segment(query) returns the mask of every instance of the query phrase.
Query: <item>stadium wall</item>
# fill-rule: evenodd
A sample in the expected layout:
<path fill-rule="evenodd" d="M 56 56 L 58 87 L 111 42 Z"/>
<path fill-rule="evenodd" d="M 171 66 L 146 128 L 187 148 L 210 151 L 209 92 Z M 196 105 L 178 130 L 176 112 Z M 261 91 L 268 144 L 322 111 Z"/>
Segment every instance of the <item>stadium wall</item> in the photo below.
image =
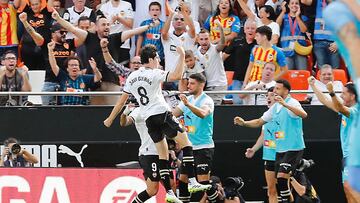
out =
<path fill-rule="evenodd" d="M 119 120 L 116 120 L 111 128 L 105 128 L 101 123 L 111 111 L 111 107 L 83 107 L 38 107 L 24 108 L 12 107 L 0 108 L 0 119 L 1 127 L 0 140 L 4 140 L 8 137 L 15 137 L 22 141 L 24 146 L 40 157 L 40 162 L 36 167 L 80 167 L 81 163 L 72 154 L 79 154 L 84 167 L 113 167 L 119 163 L 137 160 L 137 149 L 139 145 L 139 139 L 134 127 L 119 128 Z M 260 129 L 252 129 L 240 127 L 233 125 L 233 117 L 239 115 L 246 119 L 259 118 L 267 108 L 262 106 L 218 106 L 215 110 L 215 121 L 214 138 L 216 145 L 213 174 L 223 177 L 232 176 L 241 176 L 245 182 L 245 186 L 241 191 L 246 200 L 259 200 L 265 198 L 263 171 L 263 165 L 260 152 L 252 160 L 246 159 L 244 155 L 246 148 L 252 146 L 260 132 Z M 312 168 L 307 173 L 318 192 L 323 202 L 345 202 L 342 190 L 340 170 L 341 166 L 341 152 L 339 138 L 339 127 L 340 119 L 338 115 L 321 106 L 303 106 L 308 113 L 308 118 L 304 120 L 304 134 L 307 148 L 304 157 L 315 161 L 316 165 Z"/>

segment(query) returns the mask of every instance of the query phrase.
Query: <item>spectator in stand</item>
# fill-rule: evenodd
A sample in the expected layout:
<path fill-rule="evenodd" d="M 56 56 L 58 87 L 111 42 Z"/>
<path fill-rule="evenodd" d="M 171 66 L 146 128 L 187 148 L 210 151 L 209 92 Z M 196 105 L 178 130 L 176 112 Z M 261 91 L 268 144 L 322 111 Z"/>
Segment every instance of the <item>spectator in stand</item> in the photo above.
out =
<path fill-rule="evenodd" d="M 323 10 L 327 7 L 328 1 L 321 0 L 317 0 L 316 9 L 316 16 L 315 23 L 313 40 L 314 42 L 314 46 L 313 51 L 315 55 L 318 67 L 322 67 L 324 64 L 328 64 L 335 68 L 339 68 L 340 62 L 340 56 L 338 52 L 338 47 L 334 41 L 334 37 L 329 27 L 325 23 L 323 16 Z M 307 1 L 313 1 L 309 0 Z"/>
<path fill-rule="evenodd" d="M 88 60 L 87 53 L 85 45 L 81 45 L 77 47 L 76 48 L 76 56 L 80 58 L 81 62 L 81 67 L 90 68 L 90 69 L 86 71 L 92 72 L 91 71 L 90 64 L 89 65 Z M 91 26 L 91 22 L 89 18 L 86 16 L 81 16 L 78 21 L 77 27 L 81 29 L 82 30 L 86 31 L 90 31 Z"/>
<path fill-rule="evenodd" d="M 334 91 L 342 91 L 343 87 L 343 85 L 341 81 L 334 81 L 334 77 L 332 68 L 330 65 L 326 64 L 324 65 L 323 65 L 319 71 L 320 71 L 320 81 L 316 80 L 314 84 L 316 85 L 317 89 L 318 89 L 322 92 L 327 90 L 326 86 L 328 82 L 332 82 L 334 89 Z M 311 103 L 311 105 L 323 105 L 315 94 L 308 94 L 307 99 L 307 101 Z M 314 91 L 310 85 L 308 90 Z M 336 95 L 340 97 L 340 94 L 339 93 Z M 327 98 L 330 99 L 330 98 L 331 97 Z"/>
<path fill-rule="evenodd" d="M 180 46 L 187 50 L 195 50 L 195 28 L 193 22 L 191 18 L 186 11 L 188 8 L 186 4 L 182 3 L 180 5 L 181 11 L 175 13 L 171 8 L 169 9 L 170 13 L 169 17 L 168 17 L 162 30 L 162 43 L 164 48 L 165 60 L 165 70 L 170 72 L 174 71 L 177 64 L 173 62 L 179 59 L 179 55 L 176 51 L 176 47 Z M 164 83 L 163 89 L 168 90 L 178 90 L 178 82 L 173 82 L 169 83 Z M 169 32 L 171 21 L 174 28 L 174 32 Z M 185 29 L 187 24 L 189 26 L 189 30 Z"/>
<path fill-rule="evenodd" d="M 109 42 L 106 38 L 102 38 L 100 41 L 100 44 L 105 62 L 107 68 L 111 70 L 114 73 L 119 76 L 119 80 L 121 88 L 121 90 L 124 86 L 126 81 L 126 79 L 131 72 L 131 69 L 127 68 L 121 63 L 117 63 L 113 58 L 109 52 L 108 48 L 108 44 Z"/>
<path fill-rule="evenodd" d="M 243 86 L 247 85 L 248 82 L 259 80 L 261 79 L 263 67 L 266 62 L 272 62 L 276 64 L 278 73 L 275 76 L 274 80 L 276 80 L 282 76 L 287 70 L 286 59 L 282 51 L 276 46 L 271 44 L 270 39 L 271 41 L 272 33 L 271 29 L 267 26 L 261 26 L 256 29 L 256 34 L 255 38 L 258 44 L 253 49 L 250 56 L 250 62 L 248 67 L 246 73 Z"/>
<path fill-rule="evenodd" d="M 17 139 L 10 137 L 4 141 L 4 149 L 2 152 L 0 162 L 0 167 L 31 167 L 33 163 L 34 164 L 38 163 L 38 158 L 26 150 L 21 148 Z"/>
<path fill-rule="evenodd" d="M 197 34 L 201 31 L 200 24 L 196 19 L 198 19 L 192 14 L 192 10 L 194 10 L 193 4 L 194 6 L 194 0 L 193 2 L 189 1 L 184 1 L 188 8 L 186 11 L 188 15 L 192 17 L 195 28 L 196 35 Z M 171 4 L 168 0 L 166 3 L 166 8 L 169 9 L 167 8 L 171 7 L 171 9 L 175 10 L 179 9 L 179 4 L 184 0 L 173 0 Z M 170 31 L 172 32 L 174 31 L 173 27 L 170 27 Z M 187 30 L 189 29 L 187 25 Z"/>
<path fill-rule="evenodd" d="M 205 70 L 205 74 L 207 81 L 205 90 L 210 91 L 223 91 L 227 90 L 227 80 L 225 70 L 221 56 L 221 53 L 225 46 L 225 38 L 222 27 L 217 19 L 216 23 L 220 30 L 221 37 L 220 40 L 216 45 L 212 44 L 210 39 L 210 35 L 208 31 L 204 29 L 198 34 L 198 41 L 200 46 L 198 49 L 197 56 L 199 57 L 200 63 L 204 64 Z M 222 102 L 223 94 L 210 94 L 215 104 L 220 105 Z"/>
<path fill-rule="evenodd" d="M 95 60 L 92 58 L 89 62 L 93 70 L 94 75 L 83 75 L 80 70 L 80 59 L 76 57 L 68 57 L 65 63 L 67 70 L 67 74 L 64 70 L 60 69 L 56 62 L 54 54 L 55 42 L 48 43 L 49 56 L 49 60 L 52 71 L 59 81 L 60 85 L 60 90 L 67 92 L 83 92 L 88 91 L 89 88 L 96 86 L 95 84 L 101 80 L 102 76 L 99 70 L 97 69 Z M 89 103 L 89 100 L 87 96 L 63 96 L 60 100 L 60 104 L 67 105 L 85 105 Z"/>
<path fill-rule="evenodd" d="M 142 26 L 148 25 L 154 22 L 154 20 L 159 20 L 160 24 L 159 25 L 148 30 L 139 35 L 138 36 L 136 46 L 136 56 L 139 56 L 141 49 L 141 47 L 145 46 L 147 44 L 151 44 L 155 45 L 158 51 L 161 61 L 164 61 L 164 51 L 163 46 L 161 40 L 161 30 L 163 29 L 164 23 L 164 22 L 159 19 L 159 18 L 161 14 L 161 10 L 162 8 L 160 3 L 156 1 L 149 3 L 149 14 L 151 18 L 144 21 L 139 25 Z"/>
<path fill-rule="evenodd" d="M 18 46 L 19 44 L 17 32 L 18 25 L 17 27 L 17 10 L 20 6 L 20 4 L 21 0 L 14 0 L 12 4 L 11 2 L 9 5 L 9 0 L 2 0 L 0 3 L 1 8 L 1 12 L 0 16 L 2 20 L 1 22 L 0 37 L 0 56 L 4 56 L 3 55 L 6 51 L 11 50 L 15 53 L 17 54 L 18 52 Z"/>
<path fill-rule="evenodd" d="M 231 3 L 230 0 L 220 0 L 219 4 L 214 15 L 208 17 L 204 24 L 204 28 L 208 30 L 210 33 L 211 41 L 213 44 L 217 44 L 220 40 L 220 28 L 217 26 L 222 26 L 225 36 L 225 42 L 228 43 L 237 36 L 240 31 L 240 21 L 238 17 L 234 14 L 233 8 Z M 220 21 L 220 24 L 218 25 L 215 22 L 216 20 Z"/>
<path fill-rule="evenodd" d="M 63 15 L 65 11 L 65 10 L 61 5 L 61 1 L 59 0 L 54 0 L 53 3 L 53 8 L 58 12 L 60 16 L 64 16 Z"/>
<path fill-rule="evenodd" d="M 134 20 L 134 28 L 139 27 L 142 22 L 150 18 L 152 18 L 153 17 L 149 15 L 149 6 L 151 2 L 159 2 L 162 7 L 163 8 L 164 5 L 166 5 L 166 0 L 134 0 L 136 1 L 135 4 L 137 5 L 135 9 Z M 130 54 L 131 52 L 131 57 L 135 56 L 136 46 L 136 42 L 135 37 L 131 39 L 132 44 L 131 49 Z M 161 11 L 159 15 L 156 17 L 158 18 L 162 21 L 165 21 L 166 19 L 166 9 L 163 9 Z"/>
<path fill-rule="evenodd" d="M 44 40 L 34 40 L 32 36 L 33 33 L 29 32 L 30 27 L 24 29 L 28 31 L 23 33 L 21 41 L 20 58 L 29 69 L 30 70 L 45 70 L 47 65 L 47 59 L 45 52 L 47 52 L 46 43 L 50 41 L 51 37 L 50 29 L 53 21 L 51 17 L 51 13 L 54 9 L 52 7 L 52 0 L 48 1 L 47 6 L 42 7 L 40 0 L 30 0 L 30 5 L 26 5 L 22 11 L 27 14 L 26 19 L 29 24 Z"/>
<path fill-rule="evenodd" d="M 27 91 L 31 91 L 31 86 L 28 79 L 28 72 L 26 67 L 19 68 L 16 63 L 17 59 L 16 54 L 12 50 L 8 50 L 3 56 L 3 64 L 4 66 L 0 68 L 0 91 L 5 92 Z M 17 106 L 23 104 L 22 97 L 0 96 L 0 106 L 8 105 L 9 106 Z"/>
<path fill-rule="evenodd" d="M 307 57 L 299 54 L 294 51 L 294 44 L 296 41 L 300 44 L 306 47 L 305 34 L 306 30 L 307 32 L 307 27 L 305 23 L 307 21 L 307 17 L 302 15 L 301 14 L 300 4 L 299 0 L 290 0 L 288 5 L 289 11 L 286 15 L 286 0 L 282 4 L 282 11 L 277 19 L 277 23 L 281 26 L 282 24 L 281 39 L 281 47 L 285 54 L 288 67 L 291 70 L 295 69 L 298 70 L 307 70 Z"/>
<path fill-rule="evenodd" d="M 63 15 L 63 19 L 64 19 L 74 25 L 76 25 L 77 24 L 80 17 L 82 16 L 86 16 L 90 19 L 91 23 L 91 27 L 94 27 L 96 20 L 97 17 L 95 12 L 90 8 L 86 7 L 85 4 L 86 0 L 73 0 L 74 5 L 66 9 Z M 73 33 L 68 33 L 67 38 L 73 38 L 75 37 L 71 34 Z"/>
<path fill-rule="evenodd" d="M 275 10 L 276 6 L 273 0 L 247 0 L 247 2 L 245 2 L 250 10 L 256 17 L 256 18 L 260 18 L 260 10 L 263 6 L 268 5 L 274 8 Z"/>
<path fill-rule="evenodd" d="M 226 47 L 223 53 L 224 66 L 226 71 L 234 71 L 233 81 L 228 88 L 230 90 L 239 90 L 243 87 L 243 83 L 247 68 L 249 64 L 249 58 L 251 51 L 256 44 L 255 40 L 256 22 L 253 20 L 249 19 L 245 21 L 244 30 L 245 36 L 241 35 L 233 39 L 233 40 L 228 47 Z M 233 94 L 232 99 L 234 104 L 242 104 L 242 100 L 240 98 L 238 94 Z"/>
<path fill-rule="evenodd" d="M 204 67 L 198 60 L 195 56 L 192 50 L 186 50 L 185 53 L 185 59 L 186 67 L 184 72 L 183 77 L 179 82 L 179 91 L 188 91 L 188 82 L 189 78 L 192 74 L 201 73 L 205 76 L 204 71 Z"/>
<path fill-rule="evenodd" d="M 97 91 L 118 91 L 120 88 L 119 77 L 106 67 L 104 59 L 100 45 L 100 40 L 103 38 L 108 38 L 109 42 L 108 46 L 110 54 L 113 56 L 118 56 L 117 52 L 116 52 L 122 43 L 133 36 L 141 33 L 159 24 L 159 21 L 155 21 L 154 24 L 139 27 L 132 30 L 116 33 L 109 35 L 110 28 L 110 24 L 108 20 L 104 17 L 100 17 L 97 21 L 96 26 L 96 33 L 92 33 L 88 31 L 80 30 L 82 29 L 77 28 L 70 23 L 60 17 L 57 12 L 53 11 L 53 18 L 61 25 L 67 30 L 71 32 L 76 36 L 75 41 L 75 45 L 78 46 L 84 44 L 87 51 L 87 58 L 94 58 L 103 76 L 101 86 Z M 118 96 L 97 96 L 92 99 L 92 104 L 108 105 L 112 105 L 116 103 Z"/>
<path fill-rule="evenodd" d="M 247 84 L 247 85 L 243 90 L 261 91 L 265 91 L 275 86 L 276 83 L 274 79 L 274 75 L 276 67 L 275 63 L 270 62 L 266 62 L 264 66 L 264 71 L 263 69 L 261 80 L 253 81 Z M 266 94 L 240 94 L 240 98 L 244 100 L 244 104 L 247 105 L 267 105 L 268 103 Z"/>
<path fill-rule="evenodd" d="M 132 29 L 133 27 L 133 23 L 134 13 L 131 5 L 129 2 L 121 0 L 110 0 L 106 3 L 101 5 L 100 8 L 101 12 L 105 15 L 106 18 L 110 20 L 110 34 L 117 33 Z M 130 49 L 130 39 L 127 39 L 121 46 L 119 50 L 118 49 L 118 54 L 117 56 L 113 56 L 117 62 L 122 62 L 127 61 L 131 58 L 129 53 Z"/>
<path fill-rule="evenodd" d="M 257 26 L 259 27 L 265 25 L 271 28 L 272 32 L 271 43 L 275 45 L 279 42 L 278 41 L 280 34 L 280 25 L 273 21 L 277 20 L 276 19 L 276 15 L 272 6 L 268 5 L 261 6 L 258 15 L 255 15 L 250 9 L 244 0 L 237 0 L 241 7 L 249 18 L 254 20 L 257 22 Z"/>

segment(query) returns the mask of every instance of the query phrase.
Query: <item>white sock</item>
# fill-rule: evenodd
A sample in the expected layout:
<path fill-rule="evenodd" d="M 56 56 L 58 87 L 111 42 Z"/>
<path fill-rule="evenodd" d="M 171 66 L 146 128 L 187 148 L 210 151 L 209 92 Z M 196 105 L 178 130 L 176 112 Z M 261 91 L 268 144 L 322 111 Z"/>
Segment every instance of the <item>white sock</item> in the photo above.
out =
<path fill-rule="evenodd" d="M 197 184 L 198 183 L 195 177 L 191 177 L 193 178 L 189 178 L 189 183 L 192 184 Z"/>
<path fill-rule="evenodd" d="M 172 191 L 174 190 L 168 190 L 167 193 L 171 195 L 175 196 L 174 192 Z"/>

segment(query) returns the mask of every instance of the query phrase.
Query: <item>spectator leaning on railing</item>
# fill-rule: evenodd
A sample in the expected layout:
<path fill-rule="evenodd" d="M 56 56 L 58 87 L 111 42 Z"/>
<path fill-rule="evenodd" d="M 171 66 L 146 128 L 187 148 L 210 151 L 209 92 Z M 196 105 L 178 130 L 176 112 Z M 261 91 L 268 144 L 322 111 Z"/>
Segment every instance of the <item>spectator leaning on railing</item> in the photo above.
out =
<path fill-rule="evenodd" d="M 38 163 L 38 158 L 26 150 L 22 148 L 17 139 L 13 138 L 10 137 L 4 141 L 4 148 L 2 152 L 0 162 L 0 166 L 4 167 L 31 167 L 33 163 L 34 164 Z"/>

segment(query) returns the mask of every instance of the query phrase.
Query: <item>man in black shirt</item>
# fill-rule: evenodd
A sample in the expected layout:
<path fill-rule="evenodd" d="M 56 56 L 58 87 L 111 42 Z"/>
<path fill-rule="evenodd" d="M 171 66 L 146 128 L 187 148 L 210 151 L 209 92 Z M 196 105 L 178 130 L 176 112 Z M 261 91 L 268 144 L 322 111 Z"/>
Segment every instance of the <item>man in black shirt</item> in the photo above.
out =
<path fill-rule="evenodd" d="M 57 12 L 53 12 L 53 18 L 61 25 L 67 30 L 71 32 L 76 36 L 75 41 L 75 46 L 85 45 L 87 52 L 87 56 L 89 60 L 92 56 L 98 65 L 98 67 L 101 72 L 103 77 L 101 85 L 99 91 L 120 91 L 119 81 L 119 77 L 107 68 L 103 57 L 102 52 L 100 45 L 100 40 L 103 38 L 108 38 L 109 43 L 108 46 L 110 54 L 114 57 L 118 56 L 117 51 L 120 46 L 124 41 L 153 27 L 158 25 L 160 22 L 155 20 L 152 24 L 139 27 L 134 29 L 109 35 L 110 27 L 109 20 L 102 16 L 97 20 L 96 25 L 96 31 L 97 32 L 93 33 L 79 29 L 74 26 L 60 17 Z M 116 103 L 118 96 L 112 96 L 100 97 L 98 96 L 93 98 L 91 103 L 93 104 L 112 105 Z M 114 58 L 117 63 L 117 58 Z"/>
<path fill-rule="evenodd" d="M 256 45 L 255 36 L 256 27 L 256 22 L 252 20 L 248 19 L 245 23 L 244 30 L 245 36 L 241 35 L 233 39 L 233 40 L 229 46 L 225 48 L 223 56 L 225 68 L 226 71 L 234 71 L 233 82 L 229 87 L 229 89 L 234 90 L 240 90 L 242 87 L 245 75 L 249 62 L 249 58 L 252 48 Z M 242 104 L 242 101 L 237 93 L 231 96 L 234 104 Z"/>

